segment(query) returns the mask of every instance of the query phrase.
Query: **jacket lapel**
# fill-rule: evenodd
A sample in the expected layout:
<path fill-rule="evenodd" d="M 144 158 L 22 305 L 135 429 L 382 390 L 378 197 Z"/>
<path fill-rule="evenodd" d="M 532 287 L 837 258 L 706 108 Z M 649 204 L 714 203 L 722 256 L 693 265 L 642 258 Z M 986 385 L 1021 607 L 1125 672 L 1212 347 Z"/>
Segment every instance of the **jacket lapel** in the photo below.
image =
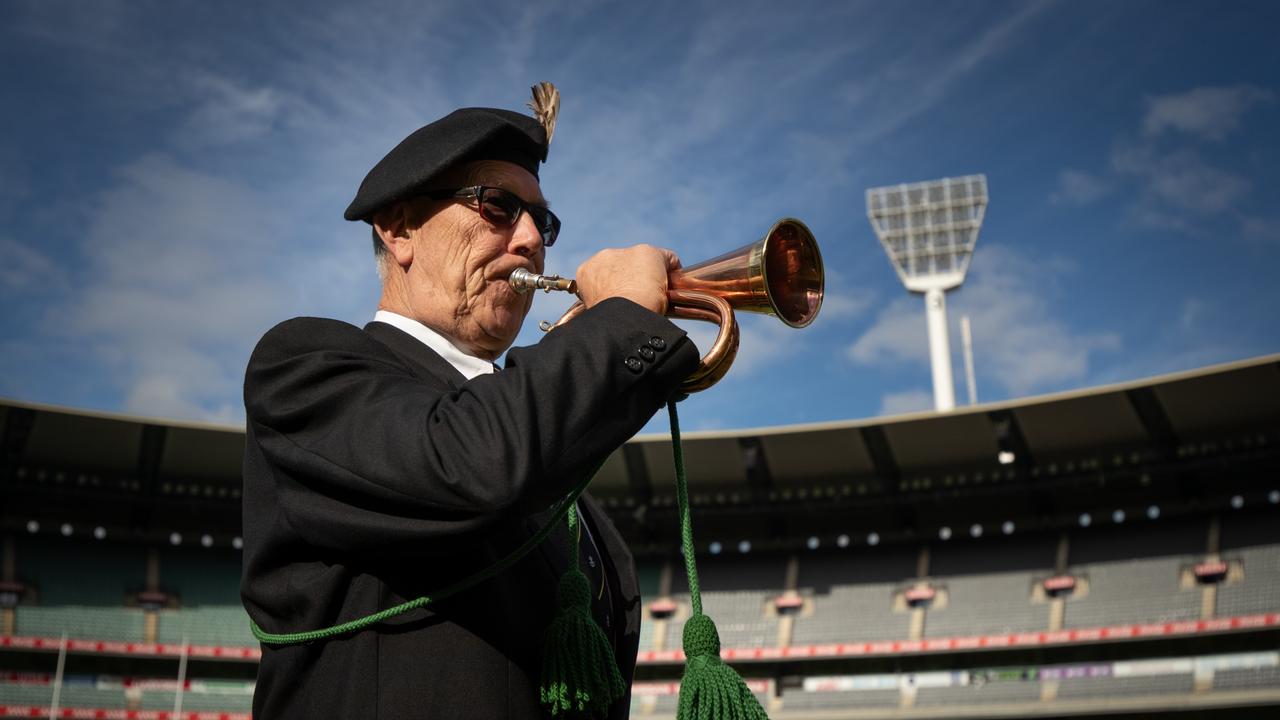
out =
<path fill-rule="evenodd" d="M 430 377 L 444 382 L 452 389 L 458 389 L 466 380 L 462 374 L 433 350 L 412 336 L 393 326 L 385 323 L 375 321 L 367 324 L 364 328 L 365 332 L 387 347 L 406 364 L 410 370 L 420 377 Z"/>

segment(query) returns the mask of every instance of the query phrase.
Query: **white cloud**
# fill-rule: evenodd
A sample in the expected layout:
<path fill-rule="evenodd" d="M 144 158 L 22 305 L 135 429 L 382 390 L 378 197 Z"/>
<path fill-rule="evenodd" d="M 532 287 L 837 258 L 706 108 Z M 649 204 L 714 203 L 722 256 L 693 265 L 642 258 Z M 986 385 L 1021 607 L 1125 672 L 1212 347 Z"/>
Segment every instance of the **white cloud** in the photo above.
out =
<path fill-rule="evenodd" d="M 970 275 L 962 289 L 948 298 L 948 316 L 951 327 L 953 368 L 959 368 L 959 317 L 968 314 L 971 319 L 976 372 L 980 378 L 978 387 L 998 387 L 998 393 L 1015 396 L 1061 388 L 1086 379 L 1094 354 L 1118 349 L 1122 343 L 1117 335 L 1076 332 L 1065 324 L 1054 311 L 1050 297 L 1057 279 L 1071 272 L 1071 265 L 1056 261 L 1035 263 L 1010 248 L 991 244 L 975 256 Z M 918 295 L 897 299 L 879 315 L 874 325 L 845 350 L 848 358 L 856 363 L 881 367 L 906 364 L 926 368 L 930 364 L 923 303 Z"/>
<path fill-rule="evenodd" d="M 929 363 L 929 352 L 923 302 L 917 295 L 896 298 L 879 314 L 874 324 L 846 349 L 846 356 L 856 364 L 881 366 L 904 363 Z"/>
<path fill-rule="evenodd" d="M 246 87 L 228 78 L 202 72 L 191 79 L 189 89 L 201 99 L 175 133 L 175 142 L 182 146 L 196 147 L 226 145 L 255 139 L 270 132 L 276 122 L 285 104 L 285 99 L 279 90 L 269 87 Z"/>
<path fill-rule="evenodd" d="M 1108 189 L 1108 184 L 1098 176 L 1085 172 L 1070 169 L 1066 169 L 1059 174 L 1058 185 L 1050 196 L 1050 201 L 1056 204 L 1067 205 L 1087 205 L 1101 198 Z"/>
<path fill-rule="evenodd" d="M 1184 300 L 1178 319 L 1178 325 L 1184 330 L 1189 331 L 1195 329 L 1204 315 L 1206 310 L 1206 306 L 1205 302 L 1197 298 L 1188 298 Z"/>
<path fill-rule="evenodd" d="M 888 393 L 882 396 L 879 415 L 896 415 L 931 410 L 934 406 L 934 398 L 930 391 L 917 389 L 900 392 Z"/>
<path fill-rule="evenodd" d="M 1242 229 L 1246 237 L 1252 240 L 1271 243 L 1280 241 L 1280 218 L 1248 217 L 1241 217 Z"/>
<path fill-rule="evenodd" d="M 1141 191 L 1147 201 L 1156 203 L 1153 211 L 1166 210 L 1175 217 L 1180 217 L 1188 210 L 1206 214 L 1219 213 L 1234 207 L 1250 190 L 1252 184 L 1243 177 L 1210 165 L 1196 152 L 1184 149 L 1165 153 L 1149 145 L 1131 146 L 1121 145 L 1112 153 L 1112 165 L 1117 172 L 1136 177 L 1140 182 Z"/>
<path fill-rule="evenodd" d="M 850 319 L 860 317 L 872 307 L 876 299 L 875 294 L 869 290 L 854 288 L 834 288 L 833 276 L 829 272 L 826 279 L 827 285 L 818 318 L 815 322 L 826 322 Z"/>
<path fill-rule="evenodd" d="M 1256 104 L 1275 101 L 1275 92 L 1246 84 L 1232 86 L 1198 87 L 1184 93 L 1151 97 L 1147 98 L 1147 112 L 1143 122 L 1144 135 L 1155 137 L 1169 129 L 1219 142 L 1239 127 L 1241 117 Z"/>
<path fill-rule="evenodd" d="M 13 291 L 33 291 L 59 289 L 65 285 L 65 278 L 61 269 L 47 256 L 35 249 L 31 248 L 5 237 L 0 237 L 0 290 Z"/>
<path fill-rule="evenodd" d="M 246 184 L 182 166 L 169 157 L 153 153 L 121 169 L 116 185 L 101 196 L 85 229 L 82 251 L 88 269 L 61 303 L 49 308 L 48 331 L 80 341 L 118 381 L 129 412 L 226 421 L 240 416 L 239 387 L 250 348 L 265 329 L 303 308 L 334 307 L 334 301 L 309 296 L 312 292 L 352 302 L 359 298 L 371 263 L 349 238 L 327 240 L 290 223 Z"/>

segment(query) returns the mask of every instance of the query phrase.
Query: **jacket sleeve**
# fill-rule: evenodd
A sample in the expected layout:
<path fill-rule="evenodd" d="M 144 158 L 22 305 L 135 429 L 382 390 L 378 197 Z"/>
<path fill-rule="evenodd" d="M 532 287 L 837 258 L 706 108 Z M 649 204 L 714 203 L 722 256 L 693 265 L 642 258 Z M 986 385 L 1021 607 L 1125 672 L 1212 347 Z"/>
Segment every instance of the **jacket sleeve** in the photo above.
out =
<path fill-rule="evenodd" d="M 645 424 L 696 366 L 698 353 L 683 331 L 665 319 L 624 299 L 606 300 L 545 337 L 535 346 L 509 350 L 505 372 L 476 378 L 455 389 L 413 375 L 367 334 L 341 323 L 312 319 L 288 320 L 267 333 L 253 353 L 246 372 L 245 399 L 251 442 L 256 444 L 283 514 L 295 531 L 311 544 L 345 550 L 368 550 L 394 542 L 474 532 L 508 513 L 539 511 L 559 499 Z M 246 483 L 259 481 L 254 474 L 246 460 Z"/>

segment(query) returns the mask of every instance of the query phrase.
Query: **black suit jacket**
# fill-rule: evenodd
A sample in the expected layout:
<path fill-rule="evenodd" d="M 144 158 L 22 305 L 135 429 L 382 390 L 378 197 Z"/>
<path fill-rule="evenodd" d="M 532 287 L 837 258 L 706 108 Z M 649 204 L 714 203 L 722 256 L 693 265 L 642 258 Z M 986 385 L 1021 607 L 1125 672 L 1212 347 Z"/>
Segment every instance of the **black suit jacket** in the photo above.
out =
<path fill-rule="evenodd" d="M 268 632 L 289 633 L 323 628 L 364 616 L 446 587 L 503 557 L 548 520 L 548 509 L 642 426 L 697 364 L 697 351 L 676 325 L 626 300 L 615 299 L 601 303 L 531 347 L 509 350 L 505 372 L 466 381 L 452 366 L 412 337 L 382 322 L 359 328 L 332 320 L 299 317 L 266 333 L 251 356 L 244 385 L 248 423 L 243 502 L 245 550 L 242 595 L 250 617 Z M 555 586 L 568 560 L 568 533 L 559 526 L 543 544 L 505 572 L 463 593 L 359 632 L 303 645 L 264 646 L 253 707 L 256 718 L 542 718 L 538 698 L 542 633 L 555 613 Z M 601 552 L 611 597 L 618 664 L 629 683 L 639 642 L 640 600 L 631 555 L 606 516 L 587 498 L 583 517 Z M 629 715 L 629 697 L 611 707 L 611 719 Z"/>

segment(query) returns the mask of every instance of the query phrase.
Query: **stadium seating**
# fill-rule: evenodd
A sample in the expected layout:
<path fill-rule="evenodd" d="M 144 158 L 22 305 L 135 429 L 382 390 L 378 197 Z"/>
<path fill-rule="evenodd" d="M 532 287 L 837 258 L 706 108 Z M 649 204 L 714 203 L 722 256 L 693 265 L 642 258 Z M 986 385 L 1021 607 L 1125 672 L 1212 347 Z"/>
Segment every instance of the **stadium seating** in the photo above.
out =
<path fill-rule="evenodd" d="M 92 684 L 87 684 L 72 682 L 68 682 L 63 685 L 60 696 L 60 705 L 64 707 L 79 708 L 99 708 L 108 709 L 123 708 L 125 704 L 125 694 L 123 688 L 119 687 L 109 688 L 99 688 Z M 168 707 L 172 709 L 172 702 Z"/>
<path fill-rule="evenodd" d="M 1096 627 L 1108 625 L 1193 620 L 1200 616 L 1201 594 L 1199 587 L 1182 588 L 1179 583 L 1181 568 L 1194 562 L 1194 558 L 1172 557 L 1083 565 L 1072 568 L 1073 575 L 1088 577 L 1089 589 L 1086 597 L 1069 597 L 1066 606 L 1064 624 L 1068 628 Z"/>
<path fill-rule="evenodd" d="M 69 638 L 140 642 L 144 641 L 144 611 L 135 608 L 82 606 L 70 605 L 53 607 L 35 606 L 20 606 L 16 613 L 16 633 L 20 636 L 58 638 L 65 632 Z"/>
<path fill-rule="evenodd" d="M 798 592 L 812 602 L 812 612 L 804 612 L 796 617 L 792 638 L 792 645 L 907 639 L 911 613 L 894 611 L 894 596 L 908 578 L 915 577 L 915 552 L 891 547 L 883 552 L 805 555 L 799 564 Z"/>
<path fill-rule="evenodd" d="M 765 617 L 766 608 L 773 594 L 764 592 L 707 592 L 702 593 L 703 611 L 715 621 L 723 647 L 745 648 L 756 647 L 773 647 L 777 645 L 778 621 L 776 617 Z M 667 625 L 666 649 L 679 649 L 682 645 L 682 636 L 685 617 L 672 619 Z M 688 606 L 689 596 L 684 594 L 676 597 L 676 601 Z"/>
<path fill-rule="evenodd" d="M 1222 617 L 1280 611 L 1280 545 L 1271 545 L 1228 551 L 1223 554 L 1224 559 L 1241 561 L 1244 576 L 1242 582 L 1224 584 L 1219 587 L 1217 599 L 1217 614 Z"/>
<path fill-rule="evenodd" d="M 893 611 L 893 597 L 898 585 L 882 583 L 856 586 L 835 586 L 825 595 L 811 595 L 813 603 L 813 614 L 796 617 L 792 638 L 792 645 L 803 645 L 839 642 L 874 641 L 908 638 L 910 613 Z"/>
<path fill-rule="evenodd" d="M 838 692 L 809 692 L 798 690 L 786 692 L 783 696 L 783 707 L 784 711 L 860 708 L 896 708 L 901 702 L 900 690 L 896 689 L 862 690 Z"/>
<path fill-rule="evenodd" d="M 1108 677 L 1074 678 L 1061 680 L 1058 688 L 1057 697 L 1061 699 L 1138 695 L 1174 695 L 1191 693 L 1193 686 L 1193 677 L 1189 672 L 1184 674 L 1130 677 Z"/>
<path fill-rule="evenodd" d="M 185 711 L 251 712 L 252 707 L 252 692 L 220 693 L 198 692 L 185 692 L 182 698 L 182 706 Z M 143 693 L 140 708 L 146 710 L 173 710 L 175 697 L 174 692 L 147 691 Z"/>
<path fill-rule="evenodd" d="M 945 687 L 923 687 L 918 689 L 915 702 L 916 706 L 945 706 L 961 704 L 1018 703 L 1039 703 L 1041 688 L 1039 682 L 1028 680 L 1023 681 L 1007 681 Z"/>
<path fill-rule="evenodd" d="M 946 589 L 947 605 L 943 608 L 930 608 L 926 615 L 924 633 L 926 637 L 946 637 L 985 634 L 1004 634 L 1048 629 L 1048 604 L 1043 602 L 1032 604 L 1031 590 L 1036 578 L 1031 572 L 972 575 L 940 579 L 935 582 Z"/>
<path fill-rule="evenodd" d="M 1280 688 L 1280 666 L 1272 666 L 1259 668 L 1239 669 L 1220 669 L 1215 672 L 1213 689 L 1218 690 L 1232 690 L 1262 688 Z"/>
<path fill-rule="evenodd" d="M 242 607 L 238 606 L 214 606 L 177 610 L 163 610 L 159 612 L 158 641 L 162 643 L 187 643 L 199 645 L 248 646 L 256 647 L 258 642 L 249 628 L 248 617 Z"/>
<path fill-rule="evenodd" d="M 0 704 L 46 706 L 52 701 L 53 689 L 51 685 L 43 685 L 15 683 L 0 681 Z"/>
<path fill-rule="evenodd" d="M 715 621 L 723 647 L 772 647 L 777 645 L 778 617 L 769 613 L 770 601 L 777 595 L 785 577 L 785 560 L 777 558 L 742 558 L 708 557 L 699 559 L 699 580 L 704 612 Z M 684 573 L 678 571 L 673 578 L 673 600 L 686 609 L 669 622 L 665 640 L 667 649 L 681 649 L 684 620 L 688 617 L 690 605 L 687 578 Z"/>

